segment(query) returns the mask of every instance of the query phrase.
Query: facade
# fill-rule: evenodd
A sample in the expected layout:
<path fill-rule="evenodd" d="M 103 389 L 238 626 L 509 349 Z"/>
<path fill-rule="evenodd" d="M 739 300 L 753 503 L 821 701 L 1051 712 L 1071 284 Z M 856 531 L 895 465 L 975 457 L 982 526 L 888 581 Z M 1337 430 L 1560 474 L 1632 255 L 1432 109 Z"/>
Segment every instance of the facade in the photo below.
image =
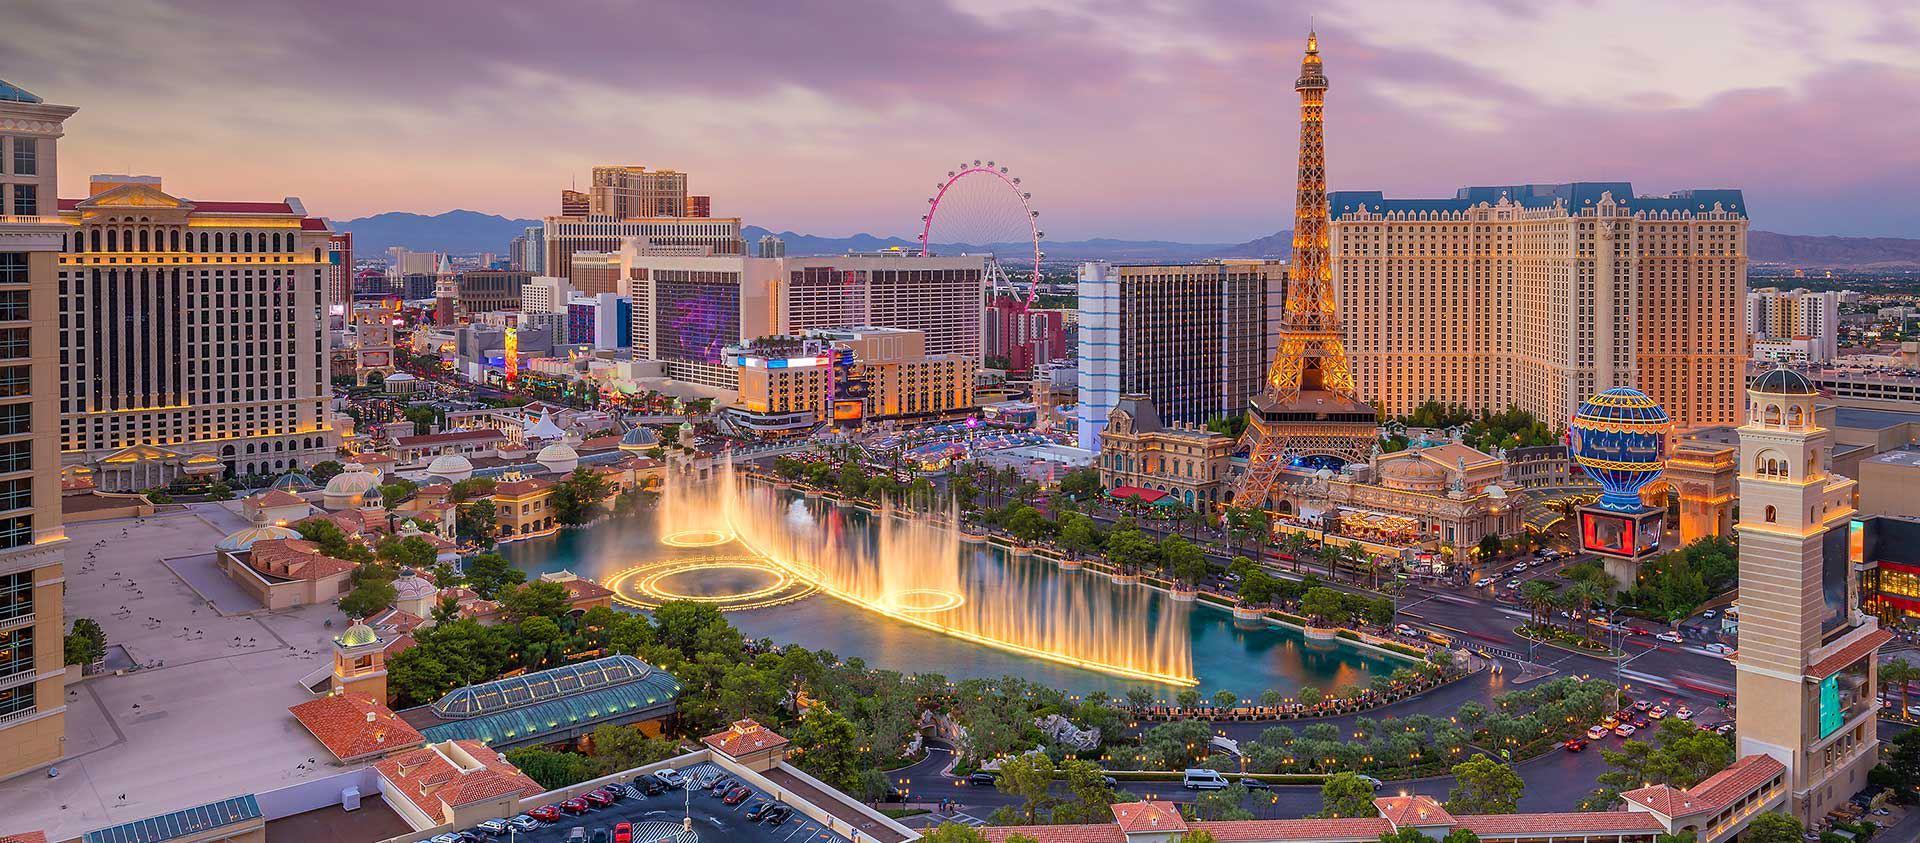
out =
<path fill-rule="evenodd" d="M 1038 366 L 1066 356 L 1064 311 L 1031 308 L 1025 300 L 1011 296 L 996 296 L 988 306 L 985 341 L 986 355 L 1012 373 L 1028 373 Z"/>
<path fill-rule="evenodd" d="M 689 216 L 686 174 L 671 170 L 648 170 L 645 166 L 595 166 L 592 171 L 587 213 L 606 215 L 619 219 L 629 219 Z M 563 215 L 568 207 L 568 198 L 563 192 L 562 201 Z"/>
<path fill-rule="evenodd" d="M 1759 376 L 1747 391 L 1747 423 L 1739 429 L 1739 589 L 1742 611 L 1736 664 L 1738 753 L 1770 755 L 1786 766 L 1790 810 L 1810 825 L 1867 784 L 1867 771 L 1877 759 L 1876 653 L 1891 635 L 1860 609 L 1859 586 L 1854 577 L 1854 481 L 1828 472 L 1829 431 L 1816 422 L 1814 384 L 1791 370 L 1777 369 Z"/>
<path fill-rule="evenodd" d="M 1901 448 L 1876 455 L 1861 461 L 1858 467 L 1858 505 L 1862 515 L 1884 515 L 1908 517 L 1920 517 L 1920 449 Z"/>
<path fill-rule="evenodd" d="M 0 332 L 0 419 L 0 539 L 0 780 L 52 763 L 65 756 L 66 677 L 63 640 L 66 630 L 58 426 L 60 378 L 58 273 L 67 228 L 54 218 L 58 141 L 73 107 L 45 104 L 40 98 L 0 81 L 0 202 Z"/>
<path fill-rule="evenodd" d="M 497 533 L 501 541 L 550 533 L 557 529 L 555 510 L 551 502 L 556 483 L 545 478 L 502 477 L 492 497 L 495 506 Z"/>
<path fill-rule="evenodd" d="M 520 309 L 522 288 L 534 277 L 528 271 L 478 270 L 459 273 L 455 278 L 455 293 L 459 309 L 468 314 Z"/>
<path fill-rule="evenodd" d="M 187 461 L 202 455 L 215 457 L 228 473 L 275 473 L 332 458 L 336 443 L 329 425 L 325 325 L 328 230 L 324 221 L 307 217 L 297 198 L 274 202 L 195 202 L 165 194 L 157 176 L 94 176 L 87 199 L 60 203 L 66 247 L 60 261 L 62 407 L 61 442 L 65 462 L 94 468 L 102 490 L 125 491 L 166 485 L 185 474 Z"/>
<path fill-rule="evenodd" d="M 1378 191 L 1344 191 L 1331 194 L 1333 268 L 1359 395 L 1391 415 L 1404 415 L 1427 399 L 1497 412 L 1516 405 L 1542 419 L 1568 419 L 1584 397 L 1615 386 L 1637 386 L 1666 408 L 1681 429 L 1740 422 L 1737 400 L 1746 356 L 1742 309 L 1746 272 L 1746 204 L 1739 190 L 1693 190 L 1662 197 L 1636 197 L 1627 182 L 1464 187 L 1451 199 L 1387 199 Z"/>
<path fill-rule="evenodd" d="M 1271 505 L 1282 514 L 1316 526 L 1333 525 L 1333 533 L 1391 547 L 1452 548 L 1460 559 L 1486 535 L 1511 536 L 1523 531 L 1524 507 L 1517 491 L 1508 487 L 1506 461 L 1460 443 L 1450 443 L 1372 456 L 1371 460 L 1329 477 L 1302 482 L 1290 476 L 1274 487 Z"/>
<path fill-rule="evenodd" d="M 711 196 L 701 195 L 689 195 L 687 199 L 687 209 L 686 216 L 697 218 L 707 218 L 712 216 L 712 207 Z"/>
<path fill-rule="evenodd" d="M 539 269 L 543 274 L 570 277 L 573 253 L 581 251 L 610 252 L 629 247 L 640 253 L 675 255 L 741 255 L 744 251 L 739 218 L 698 218 L 676 217 L 624 218 L 596 213 L 583 217 L 549 217 L 544 220 L 541 240 L 545 248 L 543 264 Z"/>
<path fill-rule="evenodd" d="M 570 217 L 585 217 L 591 210 L 591 198 L 590 193 L 567 189 L 560 192 L 560 215 Z"/>
<path fill-rule="evenodd" d="M 1838 357 L 1839 305 L 1842 294 L 1838 291 L 1815 292 L 1804 289 L 1784 290 L 1768 287 L 1748 291 L 1746 298 L 1746 331 L 1754 343 L 1755 356 L 1760 358 L 1763 341 L 1773 350 L 1777 362 L 1825 363 Z"/>
<path fill-rule="evenodd" d="M 849 328 L 815 331 L 815 335 L 832 340 L 837 347 L 851 352 L 852 358 L 839 398 L 860 401 L 859 418 L 866 420 L 937 417 L 972 411 L 977 405 L 976 385 L 980 359 L 964 353 L 929 354 L 924 330 L 859 326 Z M 835 418 L 844 422 L 850 407 L 837 408 Z"/>
<path fill-rule="evenodd" d="M 567 279 L 548 276 L 535 276 L 520 290 L 521 300 L 519 310 L 525 313 L 560 313 L 573 295 L 573 289 Z"/>
<path fill-rule="evenodd" d="M 1149 397 L 1139 394 L 1123 396 L 1100 435 L 1097 465 L 1102 485 L 1109 490 L 1128 487 L 1169 493 L 1190 509 L 1203 512 L 1226 500 L 1231 455 L 1235 445 L 1233 438 L 1189 423 L 1177 422 L 1170 426 L 1163 425 Z"/>
<path fill-rule="evenodd" d="M 1259 392 L 1275 347 L 1271 336 L 1284 305 L 1285 265 L 1277 261 L 1225 260 L 1189 265 L 1117 265 L 1097 261 L 1081 265 L 1078 284 L 1078 445 L 1086 450 L 1098 447 L 1100 430 L 1123 394 L 1147 394 L 1165 422 L 1199 423 L 1244 412 L 1248 397 Z"/>
<path fill-rule="evenodd" d="M 567 279 L 574 290 L 587 294 L 593 294 L 619 291 L 628 277 L 629 253 L 623 251 L 597 252 L 580 251 L 574 254 Z"/>
<path fill-rule="evenodd" d="M 725 359 L 737 372 L 739 399 L 727 412 L 737 425 L 759 434 L 772 435 L 805 432 L 833 418 L 840 350 L 829 340 L 812 337 L 765 337 L 725 349 Z"/>
<path fill-rule="evenodd" d="M 329 317 L 339 317 L 343 323 L 350 314 L 354 297 L 353 280 L 354 272 L 352 242 L 352 233 L 343 231 L 330 234 L 328 238 L 327 263 L 327 291 L 328 313 Z"/>
<path fill-rule="evenodd" d="M 1908 516 L 1866 516 L 1861 523 L 1862 607 L 1886 624 L 1911 625 L 1920 619 L 1920 519 Z"/>
<path fill-rule="evenodd" d="M 784 240 L 777 235 L 769 233 L 761 236 L 756 244 L 754 256 L 762 258 L 777 258 L 786 256 L 786 246 Z"/>
<path fill-rule="evenodd" d="M 1689 544 L 1701 538 L 1730 536 L 1732 532 L 1738 450 L 1735 446 L 1700 440 L 1683 438 L 1675 444 L 1666 461 L 1664 476 L 1676 494 L 1679 506 L 1679 528 L 1681 545 Z"/>

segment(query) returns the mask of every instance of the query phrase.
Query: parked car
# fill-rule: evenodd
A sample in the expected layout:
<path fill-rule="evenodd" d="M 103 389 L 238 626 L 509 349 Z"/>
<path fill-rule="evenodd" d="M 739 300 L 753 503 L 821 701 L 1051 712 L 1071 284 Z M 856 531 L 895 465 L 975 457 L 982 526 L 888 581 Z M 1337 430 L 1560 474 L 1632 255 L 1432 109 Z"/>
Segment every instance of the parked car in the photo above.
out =
<path fill-rule="evenodd" d="M 1731 721 L 1726 721 L 1714 727 L 1714 731 L 1718 734 L 1725 735 L 1732 733 L 1735 729 L 1735 724 Z"/>
<path fill-rule="evenodd" d="M 1247 790 L 1265 790 L 1270 791 L 1273 789 L 1273 785 L 1265 780 L 1243 776 L 1240 782 Z"/>
<path fill-rule="evenodd" d="M 1644 711 L 1651 707 L 1651 703 L 1647 700 L 1641 699 L 1637 699 L 1632 705 L 1635 710 Z"/>
<path fill-rule="evenodd" d="M 590 810 L 592 806 L 583 798 L 578 797 L 566 800 L 560 803 L 559 807 L 564 811 L 570 814 L 583 814 Z"/>
<path fill-rule="evenodd" d="M 1563 743 L 1563 748 L 1570 752 L 1579 752 L 1584 750 L 1588 744 L 1587 742 L 1578 738 L 1569 739 Z"/>
<path fill-rule="evenodd" d="M 623 821 L 616 824 L 613 829 L 613 843 L 632 843 L 632 826 L 631 822 Z"/>
<path fill-rule="evenodd" d="M 559 805 L 546 805 L 527 811 L 527 815 L 542 822 L 549 823 L 557 822 L 563 814 Z"/>
<path fill-rule="evenodd" d="M 528 814 L 520 814 L 507 821 L 508 825 L 517 830 L 523 832 L 528 832 L 539 829 L 542 823 L 539 820 Z"/>
<path fill-rule="evenodd" d="M 1610 729 L 1604 726 L 1598 725 L 1590 727 L 1587 731 L 1587 739 L 1596 741 L 1603 739 L 1610 733 Z"/>
<path fill-rule="evenodd" d="M 983 771 L 970 774 L 967 779 L 968 784 L 974 786 L 993 786 L 996 782 L 996 774 Z"/>
<path fill-rule="evenodd" d="M 672 768 L 664 768 L 653 773 L 653 775 L 657 780 L 671 788 L 677 788 L 684 787 L 686 780 L 685 776 L 677 770 Z"/>
<path fill-rule="evenodd" d="M 610 806 L 614 800 L 603 788 L 584 794 L 579 798 L 593 808 L 602 808 Z"/>
<path fill-rule="evenodd" d="M 650 797 L 658 795 L 669 789 L 667 784 L 658 778 L 652 777 L 645 777 L 636 780 L 635 784 L 639 786 L 644 796 Z"/>
<path fill-rule="evenodd" d="M 760 801 L 751 806 L 744 814 L 745 819 L 751 822 L 755 822 L 761 819 L 763 815 L 774 807 L 774 803 L 767 801 Z"/>
<path fill-rule="evenodd" d="M 780 826 L 792 813 L 792 809 L 783 805 L 777 805 L 770 809 L 762 815 L 761 821 L 770 826 Z"/>
<path fill-rule="evenodd" d="M 506 834 L 510 828 L 508 820 L 502 819 L 489 819 L 475 825 L 475 828 L 488 834 Z"/>
<path fill-rule="evenodd" d="M 1630 737 L 1638 730 L 1635 726 L 1629 723 L 1621 723 L 1613 730 L 1615 735 L 1624 738 Z"/>
<path fill-rule="evenodd" d="M 730 806 L 737 805 L 742 802 L 752 794 L 752 790 L 743 786 L 738 786 L 730 790 L 723 799 L 723 803 Z"/>
<path fill-rule="evenodd" d="M 1182 782 L 1184 788 L 1192 790 L 1217 790 L 1229 787 L 1229 783 L 1218 771 L 1202 768 L 1189 768 L 1184 771 Z"/>
<path fill-rule="evenodd" d="M 460 839 L 456 834 L 448 833 L 436 835 L 429 839 L 429 843 L 459 843 Z"/>
<path fill-rule="evenodd" d="M 1381 789 L 1383 785 L 1382 781 L 1370 775 L 1360 774 L 1358 778 L 1369 785 L 1371 789 L 1377 791 Z"/>
<path fill-rule="evenodd" d="M 590 837 L 590 843 L 610 843 L 609 832 L 607 828 L 595 828 Z"/>
<path fill-rule="evenodd" d="M 1700 613 L 1702 618 L 1707 619 L 1712 619 L 1716 618 L 1718 613 L 1714 610 L 1709 609 Z"/>
<path fill-rule="evenodd" d="M 566 839 L 569 843 L 585 843 L 587 837 L 587 833 L 585 828 L 581 826 L 574 826 L 568 833 Z"/>
<path fill-rule="evenodd" d="M 1657 634 L 1655 637 L 1659 640 L 1666 641 L 1672 643 L 1681 643 L 1684 639 L 1676 632 L 1670 630 Z"/>
<path fill-rule="evenodd" d="M 730 777 L 721 777 L 712 783 L 709 787 L 710 794 L 716 796 L 722 796 L 738 783 Z"/>

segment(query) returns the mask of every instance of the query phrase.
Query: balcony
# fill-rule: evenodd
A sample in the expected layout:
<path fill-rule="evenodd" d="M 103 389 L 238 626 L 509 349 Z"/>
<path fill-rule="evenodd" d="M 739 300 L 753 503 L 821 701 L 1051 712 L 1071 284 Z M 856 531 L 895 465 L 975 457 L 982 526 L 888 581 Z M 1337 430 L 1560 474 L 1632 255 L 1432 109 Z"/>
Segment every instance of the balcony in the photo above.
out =
<path fill-rule="evenodd" d="M 37 614 L 30 611 L 22 614 L 10 616 L 0 616 L 0 631 L 6 631 L 18 628 L 33 626 Z"/>

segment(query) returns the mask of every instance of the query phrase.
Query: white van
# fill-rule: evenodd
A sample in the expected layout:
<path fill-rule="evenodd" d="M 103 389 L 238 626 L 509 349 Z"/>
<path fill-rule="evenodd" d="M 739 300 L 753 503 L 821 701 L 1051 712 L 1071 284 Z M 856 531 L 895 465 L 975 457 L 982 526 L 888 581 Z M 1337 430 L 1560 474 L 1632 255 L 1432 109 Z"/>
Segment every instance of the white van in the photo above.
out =
<path fill-rule="evenodd" d="M 1217 771 L 1203 768 L 1189 768 L 1184 771 L 1183 780 L 1183 787 L 1192 790 L 1216 790 L 1223 789 L 1229 786 L 1229 782 Z"/>

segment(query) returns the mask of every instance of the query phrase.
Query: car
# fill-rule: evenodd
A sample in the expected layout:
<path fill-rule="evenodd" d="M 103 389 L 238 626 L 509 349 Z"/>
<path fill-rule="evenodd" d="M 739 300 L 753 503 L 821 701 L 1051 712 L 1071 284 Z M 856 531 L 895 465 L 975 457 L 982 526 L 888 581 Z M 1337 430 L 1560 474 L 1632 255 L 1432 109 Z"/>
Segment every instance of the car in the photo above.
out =
<path fill-rule="evenodd" d="M 612 843 L 632 843 L 632 826 L 631 822 L 623 821 L 616 824 L 613 829 L 613 839 Z"/>
<path fill-rule="evenodd" d="M 459 843 L 460 839 L 457 834 L 448 833 L 432 836 L 428 843 Z"/>
<path fill-rule="evenodd" d="M 588 801 L 580 797 L 576 797 L 561 802 L 559 806 L 562 810 L 570 814 L 583 814 L 592 809 L 592 807 Z"/>
<path fill-rule="evenodd" d="M 792 809 L 783 805 L 778 805 L 765 812 L 759 820 L 769 826 L 780 826 L 792 813 Z"/>
<path fill-rule="evenodd" d="M 1605 738 L 1611 732 L 1610 728 L 1599 725 L 1590 727 L 1587 731 L 1587 736 L 1589 740 L 1600 740 Z"/>
<path fill-rule="evenodd" d="M 1635 710 L 1644 711 L 1651 707 L 1651 703 L 1647 700 L 1639 699 L 1633 702 L 1632 706 Z"/>
<path fill-rule="evenodd" d="M 1718 613 L 1714 610 L 1710 609 L 1700 613 L 1702 618 L 1708 619 L 1712 619 L 1716 618 Z"/>
<path fill-rule="evenodd" d="M 541 826 L 541 822 L 528 814 L 520 814 L 507 821 L 508 825 L 514 829 L 519 831 L 526 832 L 537 830 Z"/>
<path fill-rule="evenodd" d="M 712 783 L 708 788 L 711 795 L 717 796 L 721 796 L 725 794 L 739 783 L 730 777 L 723 776 Z"/>
<path fill-rule="evenodd" d="M 729 791 L 723 798 L 723 803 L 730 806 L 739 804 L 752 795 L 752 790 L 743 786 L 737 786 Z"/>
<path fill-rule="evenodd" d="M 967 778 L 967 784 L 974 786 L 994 786 L 998 777 L 994 773 L 982 771 L 970 774 Z"/>
<path fill-rule="evenodd" d="M 1526 571 L 1530 567 L 1529 563 L 1522 562 L 1513 566 L 1510 573 L 1517 574 Z"/>
<path fill-rule="evenodd" d="M 1582 740 L 1578 738 L 1573 738 L 1563 742 L 1563 748 L 1570 752 L 1579 752 L 1584 750 L 1588 745 L 1587 741 Z"/>
<path fill-rule="evenodd" d="M 507 819 L 489 819 L 477 824 L 475 828 L 480 831 L 490 834 L 503 834 L 508 832 L 510 826 Z"/>
<path fill-rule="evenodd" d="M 1495 580 L 1493 577 L 1482 577 L 1474 582 L 1473 587 L 1478 588 L 1485 588 L 1494 584 Z"/>
<path fill-rule="evenodd" d="M 1204 768 L 1188 768 L 1183 772 L 1182 785 L 1188 790 L 1218 790 L 1228 788 L 1229 782 L 1217 771 Z"/>
<path fill-rule="evenodd" d="M 1397 624 L 1394 629 L 1396 634 L 1406 637 L 1415 637 L 1419 634 L 1412 627 L 1406 624 Z"/>
<path fill-rule="evenodd" d="M 610 843 L 609 833 L 606 828 L 595 828 L 590 837 L 590 843 Z"/>
<path fill-rule="evenodd" d="M 671 788 L 677 788 L 684 787 L 686 780 L 685 775 L 673 768 L 669 767 L 656 771 L 652 774 L 657 780 Z"/>
<path fill-rule="evenodd" d="M 1381 789 L 1383 785 L 1382 781 L 1369 775 L 1359 774 L 1358 778 L 1369 785 L 1371 789 L 1377 791 Z"/>
<path fill-rule="evenodd" d="M 587 833 L 585 828 L 581 826 L 575 826 L 567 833 L 566 840 L 570 843 L 585 843 L 587 837 Z"/>
<path fill-rule="evenodd" d="M 1601 725 L 1605 728 L 1610 730 L 1620 725 L 1621 718 L 1616 715 L 1610 714 L 1603 719 Z"/>
<path fill-rule="evenodd" d="M 1624 738 L 1630 737 L 1638 730 L 1635 726 L 1629 723 L 1621 723 L 1613 731 L 1615 735 Z"/>
<path fill-rule="evenodd" d="M 1673 713 L 1676 718 L 1683 720 L 1690 720 L 1694 712 L 1685 705 L 1680 705 Z"/>
<path fill-rule="evenodd" d="M 1637 729 L 1645 729 L 1649 727 L 1650 721 L 1643 717 L 1635 717 L 1626 725 L 1631 725 Z"/>
<path fill-rule="evenodd" d="M 1270 791 L 1274 788 L 1271 783 L 1261 779 L 1244 777 L 1239 781 L 1247 790 L 1263 790 Z"/>
<path fill-rule="evenodd" d="M 527 811 L 526 815 L 545 823 L 553 823 L 558 821 L 562 815 L 562 811 L 559 805 L 546 805 Z"/>
<path fill-rule="evenodd" d="M 602 808 L 610 806 L 614 800 L 603 788 L 584 794 L 579 798 L 593 808 Z"/>
<path fill-rule="evenodd" d="M 1650 719 L 1655 720 L 1659 720 L 1665 718 L 1668 712 L 1664 707 L 1659 706 L 1655 706 L 1646 712 L 1646 716 Z"/>
<path fill-rule="evenodd" d="M 1714 642 L 1706 645 L 1704 649 L 1710 654 L 1726 656 L 1730 655 L 1734 652 L 1734 648 L 1724 644 Z"/>
<path fill-rule="evenodd" d="M 1681 643 L 1683 639 L 1678 633 L 1671 631 L 1667 631 L 1655 635 L 1656 639 L 1673 643 Z"/>
<path fill-rule="evenodd" d="M 1512 589 L 1517 589 L 1521 586 L 1521 582 L 1518 578 L 1508 580 L 1504 585 L 1505 588 Z"/>
<path fill-rule="evenodd" d="M 775 804 L 769 801 L 760 801 L 751 806 L 744 814 L 744 818 L 750 822 L 755 822 L 761 819 L 763 815 L 775 807 Z"/>
<path fill-rule="evenodd" d="M 657 778 L 651 777 L 644 777 L 635 781 L 636 785 L 640 787 L 642 794 L 648 797 L 659 795 L 669 789 L 666 783 Z"/>

